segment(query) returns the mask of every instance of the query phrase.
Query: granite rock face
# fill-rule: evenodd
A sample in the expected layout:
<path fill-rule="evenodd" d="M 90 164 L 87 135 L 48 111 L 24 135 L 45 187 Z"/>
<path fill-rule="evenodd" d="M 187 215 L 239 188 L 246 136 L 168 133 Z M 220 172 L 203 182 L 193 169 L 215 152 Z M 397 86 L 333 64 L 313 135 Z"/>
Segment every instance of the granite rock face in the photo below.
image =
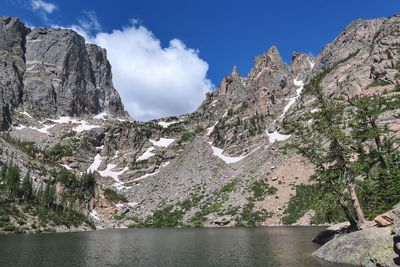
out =
<path fill-rule="evenodd" d="M 95 45 L 85 44 L 84 38 L 72 30 L 60 29 L 46 29 L 40 28 L 32 30 L 25 27 L 18 19 L 10 17 L 1 17 L 0 24 L 2 38 L 0 39 L 1 59 L 0 72 L 2 87 L 1 119 L 0 123 L 3 129 L 7 128 L 12 120 L 13 109 L 23 110 L 37 118 L 45 118 L 57 116 L 81 116 L 106 112 L 112 115 L 121 116 L 126 116 L 122 102 L 112 83 L 111 67 L 107 59 L 105 50 Z"/>
<path fill-rule="evenodd" d="M 23 89 L 24 85 L 23 82 L 23 78 L 25 70 L 25 51 L 26 35 L 30 32 L 18 19 L 10 17 L 0 17 L 0 128 L 3 130 L 9 127 L 11 122 L 12 110 L 22 103 Z"/>

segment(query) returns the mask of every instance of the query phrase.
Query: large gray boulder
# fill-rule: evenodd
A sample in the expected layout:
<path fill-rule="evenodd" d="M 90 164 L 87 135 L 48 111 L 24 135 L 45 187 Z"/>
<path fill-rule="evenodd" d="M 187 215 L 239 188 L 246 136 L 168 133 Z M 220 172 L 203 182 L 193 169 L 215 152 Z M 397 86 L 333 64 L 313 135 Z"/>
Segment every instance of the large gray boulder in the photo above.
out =
<path fill-rule="evenodd" d="M 313 255 L 325 261 L 343 264 L 348 264 L 362 266 L 397 266 L 395 261 L 398 256 L 393 249 L 393 238 L 390 227 L 381 228 L 375 227 L 355 232 L 333 239 L 317 250 Z"/>

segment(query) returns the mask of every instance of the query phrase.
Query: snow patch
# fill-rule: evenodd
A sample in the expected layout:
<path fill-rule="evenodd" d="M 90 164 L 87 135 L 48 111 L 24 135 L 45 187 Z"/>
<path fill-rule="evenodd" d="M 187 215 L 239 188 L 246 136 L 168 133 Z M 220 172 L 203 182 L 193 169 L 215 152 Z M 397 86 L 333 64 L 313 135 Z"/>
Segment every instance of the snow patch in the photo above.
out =
<path fill-rule="evenodd" d="M 138 161 L 146 160 L 150 158 L 151 157 L 155 156 L 155 154 L 150 151 L 153 151 L 155 148 L 152 146 L 148 148 L 137 160 Z"/>
<path fill-rule="evenodd" d="M 214 125 L 208 128 L 207 127 L 207 132 L 206 136 L 210 136 L 213 131 L 215 127 L 218 123 L 218 120 Z"/>
<path fill-rule="evenodd" d="M 42 124 L 43 126 L 43 128 L 29 127 L 30 129 L 35 130 L 37 131 L 45 134 L 49 134 L 48 130 L 54 127 L 55 125 L 56 124 L 50 125 L 46 125 Z"/>
<path fill-rule="evenodd" d="M 105 170 L 101 171 L 98 171 L 101 176 L 104 177 L 110 177 L 114 179 L 117 183 L 120 183 L 119 176 L 126 172 L 126 171 L 130 168 L 126 167 L 122 170 L 117 172 L 111 170 L 115 167 L 116 167 L 116 164 L 108 164 Z"/>
<path fill-rule="evenodd" d="M 13 128 L 17 130 L 22 130 L 26 128 L 27 128 L 27 127 L 23 125 L 19 125 L 19 126 Z"/>
<path fill-rule="evenodd" d="M 267 134 L 269 139 L 270 144 L 272 144 L 278 141 L 278 142 L 280 141 L 284 141 L 288 139 L 292 135 L 285 135 L 281 134 L 276 131 L 272 132 L 274 133 L 269 133 L 267 130 Z"/>
<path fill-rule="evenodd" d="M 75 119 L 71 119 L 70 117 L 66 116 L 62 116 L 60 117 L 58 118 L 60 119 L 49 119 L 50 121 L 61 124 L 72 123 L 77 123 L 79 122 Z"/>
<path fill-rule="evenodd" d="M 118 203 L 114 205 L 118 208 L 123 208 L 125 206 L 134 207 L 139 204 L 135 202 L 131 202 L 127 203 Z"/>
<path fill-rule="evenodd" d="M 158 171 L 148 174 L 146 174 L 140 177 L 133 180 L 134 181 L 139 181 L 144 179 L 148 177 L 150 177 L 155 175 L 160 171 Z"/>
<path fill-rule="evenodd" d="M 161 163 L 161 167 L 165 167 L 169 165 L 171 163 L 168 161 L 166 162 L 162 164 Z"/>
<path fill-rule="evenodd" d="M 223 155 L 223 149 L 222 149 L 212 146 L 212 143 L 210 142 L 207 143 L 210 144 L 210 145 L 213 151 L 213 155 L 217 156 L 218 157 L 224 161 L 225 163 L 230 164 L 238 162 L 244 158 L 247 156 L 245 155 L 246 156 L 235 157 L 231 157 Z"/>
<path fill-rule="evenodd" d="M 212 105 L 213 107 L 217 105 L 215 104 L 219 101 L 217 100 L 219 99 L 215 100 L 211 103 L 211 107 Z"/>
<path fill-rule="evenodd" d="M 319 108 L 314 108 L 316 109 L 313 109 L 309 112 L 314 113 L 315 113 L 319 111 Z"/>
<path fill-rule="evenodd" d="M 160 137 L 159 141 L 156 141 L 151 139 L 149 140 L 152 144 L 156 146 L 161 147 L 167 148 L 170 145 L 175 141 L 175 139 L 161 138 Z"/>
<path fill-rule="evenodd" d="M 101 156 L 102 155 L 98 154 L 94 157 L 94 161 L 93 162 L 87 170 L 87 173 L 94 173 L 92 172 L 97 171 L 102 161 Z"/>
<path fill-rule="evenodd" d="M 19 112 L 22 114 L 32 119 L 33 118 L 28 112 L 24 111 L 25 112 Z"/>
<path fill-rule="evenodd" d="M 94 209 L 90 212 L 90 216 L 94 219 L 99 221 L 100 219 L 98 216 L 98 215 L 95 209 Z"/>
<path fill-rule="evenodd" d="M 312 60 L 308 58 L 309 63 L 312 70 L 314 68 L 315 64 Z"/>
<path fill-rule="evenodd" d="M 105 120 L 105 116 L 106 117 L 109 115 L 105 112 L 100 113 L 98 114 L 93 117 L 94 119 L 98 119 Z"/>
<path fill-rule="evenodd" d="M 161 121 L 157 123 L 159 124 L 158 125 L 162 126 L 163 128 L 167 128 L 171 125 L 178 123 L 180 121 L 173 121 L 169 122 Z"/>
<path fill-rule="evenodd" d="M 296 86 L 300 88 L 296 89 L 296 94 L 294 97 L 290 98 L 288 103 L 284 108 L 283 112 L 280 116 L 280 118 L 283 118 L 292 105 L 293 105 L 300 96 L 302 91 L 304 87 L 304 82 L 300 80 L 295 79 L 293 83 L 294 83 L 295 87 Z"/>
<path fill-rule="evenodd" d="M 135 202 L 130 202 L 125 204 L 130 207 L 134 207 L 139 204 Z"/>
<path fill-rule="evenodd" d="M 72 169 L 69 165 L 63 164 L 61 164 L 61 166 L 68 170 L 72 170 Z"/>
<path fill-rule="evenodd" d="M 76 127 L 72 128 L 74 129 L 71 129 L 79 133 L 81 132 L 90 130 L 94 128 L 98 128 L 101 126 L 95 125 L 91 125 L 87 123 L 89 122 L 83 121 L 79 122 L 82 123 Z"/>

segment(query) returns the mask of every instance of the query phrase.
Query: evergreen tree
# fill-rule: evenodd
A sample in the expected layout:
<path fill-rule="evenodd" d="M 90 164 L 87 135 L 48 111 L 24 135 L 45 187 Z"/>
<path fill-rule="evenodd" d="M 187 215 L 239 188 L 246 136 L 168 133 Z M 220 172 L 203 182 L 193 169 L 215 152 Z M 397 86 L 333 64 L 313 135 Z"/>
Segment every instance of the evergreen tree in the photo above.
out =
<path fill-rule="evenodd" d="M 386 112 L 392 112 L 400 107 L 400 99 L 395 96 L 388 95 L 376 97 L 363 97 L 348 101 L 356 110 L 351 123 L 351 131 L 352 137 L 355 141 L 354 148 L 357 157 L 354 163 L 354 168 L 363 182 L 359 184 L 363 191 L 362 197 L 365 204 L 367 213 L 372 217 L 385 212 L 390 209 L 400 201 L 400 194 L 398 188 L 400 188 L 400 165 L 399 138 L 391 134 L 387 127 L 379 123 L 378 119 L 380 115 Z"/>
<path fill-rule="evenodd" d="M 21 186 L 20 190 L 22 195 L 25 201 L 26 200 L 31 200 L 33 197 L 33 190 L 32 181 L 30 175 L 30 171 L 28 171 L 23 180 Z"/>
<path fill-rule="evenodd" d="M 324 95 L 320 82 L 327 73 L 322 72 L 321 74 L 316 76 L 305 88 L 305 92 L 311 95 L 315 98 L 315 108 L 314 112 L 306 112 L 294 121 L 289 122 L 285 122 L 285 127 L 297 137 L 296 141 L 292 145 L 298 152 L 309 160 L 315 167 L 315 174 L 311 177 L 322 189 L 329 193 L 333 192 L 336 196 L 337 204 L 341 206 L 347 219 L 353 227 L 361 227 L 365 222 L 365 216 L 360 204 L 356 188 L 356 174 L 352 167 L 353 152 L 351 148 L 353 143 L 347 131 L 348 121 L 348 113 L 343 102 L 334 99 L 330 99 Z"/>
<path fill-rule="evenodd" d="M 41 196 L 41 206 L 47 208 L 48 208 L 52 207 L 55 203 L 55 188 L 49 183 L 48 182 Z"/>
<path fill-rule="evenodd" d="M 14 165 L 11 165 L 7 167 L 6 178 L 6 183 L 8 191 L 9 197 L 11 198 L 15 198 L 17 197 L 19 192 L 20 178 L 20 170 L 18 166 Z"/>
<path fill-rule="evenodd" d="M 298 137 L 291 145 L 314 165 L 316 171 L 312 178 L 325 192 L 334 193 L 338 205 L 340 205 L 352 226 L 361 228 L 365 221 L 364 210 L 361 206 L 360 198 L 370 218 L 390 209 L 400 201 L 400 194 L 398 190 L 400 183 L 400 165 L 399 140 L 394 136 L 390 136 L 388 128 L 379 124 L 379 116 L 386 112 L 395 110 L 400 108 L 400 100 L 397 96 L 386 95 L 371 97 L 356 97 L 351 100 L 348 96 L 326 97 L 319 83 L 327 73 L 323 72 L 312 80 L 305 88 L 305 92 L 314 97 L 314 112 L 307 112 L 300 115 L 295 121 L 285 122 L 285 127 Z"/>

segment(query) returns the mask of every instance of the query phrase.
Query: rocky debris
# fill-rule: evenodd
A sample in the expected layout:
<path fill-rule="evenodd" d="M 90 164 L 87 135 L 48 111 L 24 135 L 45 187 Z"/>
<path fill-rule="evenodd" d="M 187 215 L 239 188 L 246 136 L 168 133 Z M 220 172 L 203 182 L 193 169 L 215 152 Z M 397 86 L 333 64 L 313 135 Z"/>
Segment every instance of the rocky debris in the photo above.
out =
<path fill-rule="evenodd" d="M 382 227 L 385 227 L 393 224 L 395 219 L 395 215 L 391 212 L 388 212 L 377 216 L 374 218 L 374 222 L 378 225 Z"/>

